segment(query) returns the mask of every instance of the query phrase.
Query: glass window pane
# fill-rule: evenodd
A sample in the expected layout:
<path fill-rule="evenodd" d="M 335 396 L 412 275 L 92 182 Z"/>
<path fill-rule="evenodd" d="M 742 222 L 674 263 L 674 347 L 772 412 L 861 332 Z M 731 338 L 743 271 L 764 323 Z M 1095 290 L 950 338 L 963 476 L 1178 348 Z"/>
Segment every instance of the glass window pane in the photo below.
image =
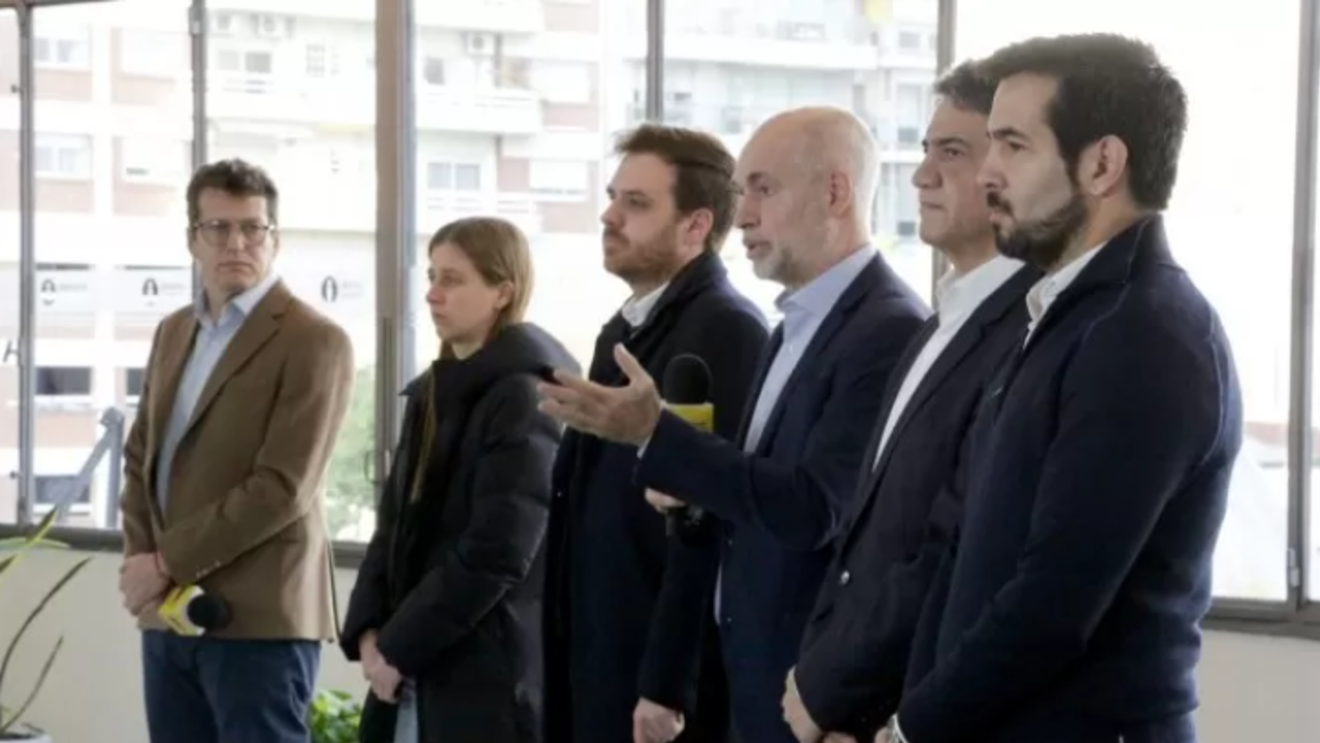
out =
<path fill-rule="evenodd" d="M 266 168 L 279 188 L 280 254 L 275 268 L 292 291 L 343 327 L 351 337 L 357 369 L 349 413 L 336 444 L 327 480 L 326 505 L 330 534 L 337 540 L 364 541 L 374 529 L 374 488 L 368 477 L 374 443 L 376 331 L 376 262 L 375 71 L 370 63 L 375 51 L 375 0 L 342 0 L 320 14 L 317 2 L 281 3 L 281 8 L 297 7 L 298 15 L 262 14 L 255 23 L 249 13 L 232 13 L 222 22 L 228 31 L 212 34 L 213 60 L 231 54 L 242 62 L 212 67 L 207 100 L 209 159 L 239 157 Z"/>
<path fill-rule="evenodd" d="M 1296 81 L 1298 0 L 1257 4 L 1249 15 L 1233 12 L 1206 12 L 1205 3 L 1194 0 L 1118 0 L 1091 6 L 1047 0 L 1001 0 L 995 3 L 959 3 L 957 56 L 981 57 L 1002 45 L 1032 36 L 1072 32 L 1118 32 L 1150 42 L 1182 81 L 1189 98 L 1189 127 L 1166 223 L 1175 257 L 1216 307 L 1233 345 L 1244 397 L 1246 419 L 1245 442 L 1231 483 L 1229 508 L 1215 560 L 1214 590 L 1217 597 L 1265 600 L 1285 599 L 1287 586 L 1287 450 L 1291 253 Z M 1259 150 L 1250 158 L 1236 158 L 1233 178 L 1223 179 L 1224 143 L 1238 141 L 1248 129 Z M 1244 271 L 1241 247 L 1250 245 L 1250 271 Z M 1252 106 L 1243 108 L 1241 90 L 1252 90 Z M 1187 33 L 1187 18 L 1197 18 L 1195 35 Z"/>
<path fill-rule="evenodd" d="M 18 398 L 18 319 L 19 291 L 18 272 L 19 246 L 16 237 L 19 233 L 18 215 L 19 165 L 17 90 L 17 69 L 12 65 L 2 65 L 0 69 L 0 235 L 5 235 L 7 239 L 0 239 L 0 524 L 15 524 L 17 516 L 17 483 L 11 474 L 18 470 L 18 419 L 16 414 Z M 0 49 L 16 49 L 18 40 L 17 25 L 13 12 L 0 12 Z M 40 46 L 34 43 L 33 52 L 37 54 Z"/>
<path fill-rule="evenodd" d="M 930 249 L 920 244 L 911 228 L 917 219 L 911 185 L 903 172 L 921 159 L 920 137 L 903 136 L 903 127 L 918 119 L 923 132 L 936 68 L 935 51 L 918 43 L 913 51 L 898 43 L 903 34 L 936 33 L 938 4 L 935 0 L 916 0 L 902 3 L 806 2 L 768 12 L 762 5 L 719 0 L 693 4 L 688 13 L 666 13 L 666 122 L 694 126 L 716 132 L 736 156 L 758 124 L 784 109 L 806 105 L 829 105 L 852 111 L 871 127 L 880 145 L 881 175 L 873 215 L 873 241 L 895 269 L 925 298 L 930 295 L 932 258 Z M 755 300 L 772 320 L 779 317 L 773 302 L 782 287 L 756 278 L 735 230 L 722 252 L 737 287 Z"/>
<path fill-rule="evenodd" d="M 34 34 L 47 40 L 37 73 L 35 243 L 37 267 L 35 429 L 33 510 L 39 516 L 75 478 L 101 437 L 116 434 L 99 423 L 104 412 L 113 408 L 125 417 L 122 437 L 135 412 L 122 381 L 123 370 L 144 364 L 154 324 L 166 313 L 189 300 L 188 254 L 179 239 L 183 226 L 182 196 L 191 129 L 187 15 L 171 0 L 124 0 L 118 3 L 44 8 L 34 14 Z M 17 240 L 2 240 L 0 246 L 0 340 L 12 351 L 0 372 L 0 471 L 17 471 Z M 104 457 L 64 523 L 73 527 L 118 528 L 118 493 L 110 490 L 110 471 L 122 469 L 122 462 Z M 0 170 L 0 234 L 18 235 L 18 158 L 12 156 Z M 0 479 L 0 521 L 13 519 L 16 482 Z M 16 110 L 14 67 L 0 69 L 0 97 Z M 17 121 L 0 121 L 0 140 L 6 153 L 17 154 Z M 13 33 L 11 15 L 0 16 L 6 38 Z M 134 266 L 152 267 L 140 275 L 129 274 Z M 148 54 L 140 48 L 147 39 L 155 46 Z M 151 155 L 144 155 L 143 141 L 151 143 Z"/>
<path fill-rule="evenodd" d="M 419 69 L 417 88 L 417 152 L 419 192 L 417 265 L 412 268 L 415 291 L 413 346 L 416 373 L 433 361 L 439 346 L 425 301 L 428 237 L 447 222 L 465 216 L 488 215 L 509 219 L 527 233 L 535 263 L 536 281 L 528 316 L 562 340 L 585 367 L 590 359 L 596 333 L 627 296 L 623 283 L 603 271 L 599 220 L 613 134 L 630 124 L 631 79 L 641 79 L 645 52 L 643 0 L 600 0 L 578 3 L 509 0 L 499 3 L 418 3 L 415 43 Z"/>

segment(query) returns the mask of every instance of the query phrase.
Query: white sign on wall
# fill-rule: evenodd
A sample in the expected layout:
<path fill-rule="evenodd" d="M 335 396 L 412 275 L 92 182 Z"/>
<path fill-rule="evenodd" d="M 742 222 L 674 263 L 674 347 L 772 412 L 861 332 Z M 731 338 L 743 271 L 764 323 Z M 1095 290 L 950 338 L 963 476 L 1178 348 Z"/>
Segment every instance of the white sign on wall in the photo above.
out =
<path fill-rule="evenodd" d="M 119 312 L 164 315 L 192 301 L 192 271 L 187 268 L 127 268 L 116 270 L 113 274 L 111 300 L 113 309 Z"/>
<path fill-rule="evenodd" d="M 316 307 L 322 312 L 334 317 L 350 317 L 374 314 L 374 293 L 368 281 L 359 276 L 355 276 L 344 270 L 336 270 L 291 272 L 284 277 L 291 290 L 300 298 Z M 369 277 L 370 272 L 363 272 Z"/>

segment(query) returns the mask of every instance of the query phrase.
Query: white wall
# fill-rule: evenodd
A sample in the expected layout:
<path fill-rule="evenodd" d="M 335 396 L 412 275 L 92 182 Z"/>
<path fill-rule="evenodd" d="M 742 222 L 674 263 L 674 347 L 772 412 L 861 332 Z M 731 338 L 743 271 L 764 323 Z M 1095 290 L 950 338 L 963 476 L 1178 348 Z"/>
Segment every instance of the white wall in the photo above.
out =
<path fill-rule="evenodd" d="M 28 689 L 49 649 L 61 631 L 66 635 L 63 653 L 28 718 L 43 725 L 58 743 L 145 740 L 138 638 L 131 621 L 120 608 L 117 590 L 117 555 L 99 554 L 49 609 L 39 627 L 29 632 L 17 660 L 13 678 L 4 684 L 7 707 L 17 704 Z M 1320 643 L 1210 632 L 1201 673 L 1203 707 L 1200 714 L 1201 743 L 1234 743 L 1241 740 L 1300 743 L 1316 740 L 1320 727 L 1320 704 L 1316 703 L 1320 680 Z M 5 577 L 0 590 L 0 648 L 7 644 L 18 624 L 43 593 L 78 556 L 48 552 L 25 560 Z M 327 647 L 323 655 L 321 686 L 364 692 L 357 668 L 346 663 L 336 648 Z M 352 571 L 339 571 L 340 601 L 346 598 L 353 580 Z"/>

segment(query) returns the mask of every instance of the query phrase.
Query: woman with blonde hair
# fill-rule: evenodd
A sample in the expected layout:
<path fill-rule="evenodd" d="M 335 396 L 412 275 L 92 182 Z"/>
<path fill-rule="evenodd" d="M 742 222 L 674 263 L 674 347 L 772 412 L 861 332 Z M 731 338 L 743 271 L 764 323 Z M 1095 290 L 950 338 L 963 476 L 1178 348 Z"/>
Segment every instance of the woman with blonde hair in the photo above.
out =
<path fill-rule="evenodd" d="M 340 643 L 350 660 L 360 661 L 371 686 L 360 727 L 361 743 L 535 743 L 542 738 L 541 606 L 544 539 L 551 495 L 550 472 L 561 433 L 560 426 L 538 410 L 536 384 L 551 369 L 579 370 L 568 351 L 547 332 L 524 320 L 533 286 L 532 263 L 526 238 L 511 222 L 477 216 L 443 226 L 430 241 L 427 302 L 441 345 L 437 360 L 403 391 L 407 409 L 378 510 L 377 524 L 352 593 Z"/>

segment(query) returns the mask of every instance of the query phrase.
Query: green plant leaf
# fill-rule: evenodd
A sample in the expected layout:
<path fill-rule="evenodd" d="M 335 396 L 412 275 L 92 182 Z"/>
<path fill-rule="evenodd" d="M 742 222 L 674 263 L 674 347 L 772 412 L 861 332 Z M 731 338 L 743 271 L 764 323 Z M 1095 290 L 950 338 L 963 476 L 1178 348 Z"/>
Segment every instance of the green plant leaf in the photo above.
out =
<path fill-rule="evenodd" d="M 0 699 L 4 698 L 3 693 L 3 685 L 6 678 L 13 655 L 25 633 L 49 604 L 60 592 L 91 560 L 91 556 L 87 556 L 77 562 L 48 590 L 46 594 L 26 619 L 12 639 L 0 664 Z"/>
<path fill-rule="evenodd" d="M 44 540 L 46 535 L 55 524 L 58 517 L 62 509 L 54 508 L 47 512 L 28 539 L 30 544 L 40 543 Z"/>
<path fill-rule="evenodd" d="M 63 645 L 63 635 L 56 642 L 28 696 L 20 707 L 7 722 L 0 720 L 0 736 L 5 735 L 13 725 L 20 721 L 37 696 L 44 684 Z"/>

